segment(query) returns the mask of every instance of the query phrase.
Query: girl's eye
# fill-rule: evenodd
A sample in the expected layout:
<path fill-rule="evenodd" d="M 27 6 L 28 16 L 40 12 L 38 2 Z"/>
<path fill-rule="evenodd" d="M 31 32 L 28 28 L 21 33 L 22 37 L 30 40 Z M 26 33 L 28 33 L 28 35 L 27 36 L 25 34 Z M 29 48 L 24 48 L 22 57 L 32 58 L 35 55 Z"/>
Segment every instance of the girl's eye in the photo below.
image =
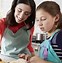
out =
<path fill-rule="evenodd" d="M 47 18 L 44 17 L 40 18 L 40 21 L 45 21 L 46 19 Z"/>
<path fill-rule="evenodd" d="M 47 19 L 40 19 L 40 22 L 41 21 L 45 21 Z M 39 20 L 35 20 L 38 22 Z"/>
<path fill-rule="evenodd" d="M 40 20 L 35 20 L 38 22 Z"/>
<path fill-rule="evenodd" d="M 45 21 L 47 19 L 40 19 L 41 21 Z"/>

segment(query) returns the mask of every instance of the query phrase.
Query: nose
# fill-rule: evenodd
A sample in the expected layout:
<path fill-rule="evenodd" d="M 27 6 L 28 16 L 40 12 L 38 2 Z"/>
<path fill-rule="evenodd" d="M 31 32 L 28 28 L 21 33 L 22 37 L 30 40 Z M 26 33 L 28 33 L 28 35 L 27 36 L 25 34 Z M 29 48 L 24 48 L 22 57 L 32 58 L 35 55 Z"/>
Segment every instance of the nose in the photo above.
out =
<path fill-rule="evenodd" d="M 44 25 L 43 24 L 43 23 L 40 19 L 38 22 L 39 27 L 40 26 Z"/>
<path fill-rule="evenodd" d="M 19 13 L 19 19 L 23 19 L 24 15 L 24 12 L 20 12 L 22 13 Z"/>

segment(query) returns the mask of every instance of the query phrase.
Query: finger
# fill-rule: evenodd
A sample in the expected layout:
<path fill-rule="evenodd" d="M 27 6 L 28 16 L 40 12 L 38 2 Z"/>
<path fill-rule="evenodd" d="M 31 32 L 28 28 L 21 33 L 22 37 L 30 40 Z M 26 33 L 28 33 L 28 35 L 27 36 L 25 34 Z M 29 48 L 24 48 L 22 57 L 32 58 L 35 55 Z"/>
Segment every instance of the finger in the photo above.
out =
<path fill-rule="evenodd" d="M 28 60 L 29 56 L 30 55 L 26 55 L 25 58 L 25 60 Z"/>
<path fill-rule="evenodd" d="M 18 55 L 20 58 L 24 58 L 25 56 L 25 54 L 20 54 Z"/>
<path fill-rule="evenodd" d="M 30 55 L 26 55 L 25 58 L 28 62 L 30 59 Z"/>

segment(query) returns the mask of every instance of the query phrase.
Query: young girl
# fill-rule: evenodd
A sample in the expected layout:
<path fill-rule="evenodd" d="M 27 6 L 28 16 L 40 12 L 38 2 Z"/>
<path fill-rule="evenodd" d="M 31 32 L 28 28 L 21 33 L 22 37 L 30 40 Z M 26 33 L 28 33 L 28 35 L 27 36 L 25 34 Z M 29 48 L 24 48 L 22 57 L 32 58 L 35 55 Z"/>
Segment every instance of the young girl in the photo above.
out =
<path fill-rule="evenodd" d="M 34 51 L 31 45 L 33 30 L 34 30 L 34 26 L 33 28 L 35 21 L 35 8 L 36 8 L 34 0 L 13 0 L 12 5 L 10 10 L 7 14 L 6 18 L 0 19 L 0 41 L 1 45 L 0 43 L 1 47 L 1 54 L 12 57 L 18 59 L 16 58 L 20 58 L 18 56 L 23 53 L 26 54 L 26 53 L 29 54 L 34 54 Z"/>
<path fill-rule="evenodd" d="M 39 57 L 37 56 L 35 56 L 30 59 L 30 63 L 62 63 L 62 29 L 61 31 L 62 25 L 62 18 L 60 9 L 59 5 L 55 2 L 51 1 L 46 1 L 42 3 L 37 7 L 36 14 L 36 19 L 40 29 L 45 32 L 47 32 L 48 36 L 48 38 L 43 42 L 42 42 L 40 46 Z"/>

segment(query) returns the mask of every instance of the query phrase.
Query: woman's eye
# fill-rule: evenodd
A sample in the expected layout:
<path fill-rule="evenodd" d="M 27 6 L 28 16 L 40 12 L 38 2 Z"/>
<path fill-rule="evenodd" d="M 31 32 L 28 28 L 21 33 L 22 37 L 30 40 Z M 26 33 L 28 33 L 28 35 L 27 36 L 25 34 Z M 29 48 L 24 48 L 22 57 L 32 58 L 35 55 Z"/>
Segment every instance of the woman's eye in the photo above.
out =
<path fill-rule="evenodd" d="M 29 12 L 25 12 L 25 15 L 30 15 L 30 13 Z"/>
<path fill-rule="evenodd" d="M 18 12 L 22 12 L 22 10 L 18 9 Z"/>
<path fill-rule="evenodd" d="M 18 12 L 21 12 L 19 9 Z"/>

